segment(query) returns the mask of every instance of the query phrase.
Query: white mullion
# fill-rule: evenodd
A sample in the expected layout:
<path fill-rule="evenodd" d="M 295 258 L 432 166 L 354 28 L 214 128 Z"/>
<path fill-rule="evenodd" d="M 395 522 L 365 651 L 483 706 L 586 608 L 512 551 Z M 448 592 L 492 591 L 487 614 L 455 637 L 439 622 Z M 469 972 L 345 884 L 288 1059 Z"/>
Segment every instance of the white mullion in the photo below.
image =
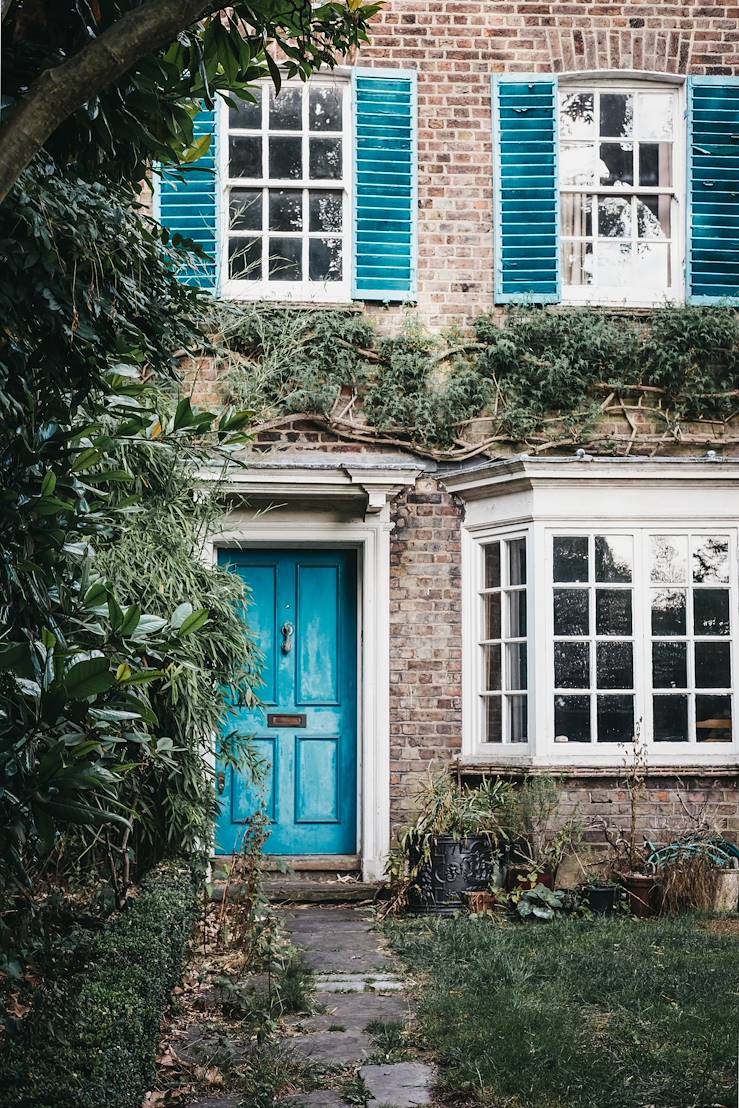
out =
<path fill-rule="evenodd" d="M 506 690 L 508 685 L 508 672 L 506 631 L 509 613 L 508 609 L 509 561 L 510 553 L 507 539 L 500 539 L 500 569 L 501 599 L 500 612 L 501 624 L 500 628 L 501 648 L 501 737 L 503 745 L 508 745 L 510 741 L 508 731 Z"/>
<path fill-rule="evenodd" d="M 591 743 L 598 743 L 597 724 L 597 648 L 595 598 L 595 533 L 588 533 L 588 599 L 589 621 L 589 656 L 590 662 L 589 685 L 591 722 Z"/>
<path fill-rule="evenodd" d="M 696 722 L 697 718 L 697 693 L 695 679 L 695 641 L 693 603 L 692 552 L 694 535 L 689 531 L 687 538 L 686 593 L 686 635 L 687 639 L 686 654 L 686 660 L 688 695 L 688 742 L 694 746 L 697 742 Z"/>
<path fill-rule="evenodd" d="M 634 670 L 633 675 L 634 733 L 641 720 L 642 733 L 652 737 L 647 741 L 650 748 L 653 741 L 651 620 L 651 593 L 645 554 L 647 544 L 644 531 L 633 533 L 634 562 L 632 576 L 632 613 L 633 659 Z"/>

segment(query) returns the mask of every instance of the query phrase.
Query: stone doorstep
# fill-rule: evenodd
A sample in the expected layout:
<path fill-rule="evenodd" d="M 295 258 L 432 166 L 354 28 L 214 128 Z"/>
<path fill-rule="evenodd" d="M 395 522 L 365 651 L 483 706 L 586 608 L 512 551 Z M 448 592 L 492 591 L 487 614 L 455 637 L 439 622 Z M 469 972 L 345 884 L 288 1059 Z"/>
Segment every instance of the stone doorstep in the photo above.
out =
<path fill-rule="evenodd" d="M 343 882 L 335 880 L 314 880 L 307 878 L 290 880 L 282 877 L 268 877 L 265 881 L 265 889 L 271 902 L 278 904 L 320 904 L 329 906 L 334 904 L 371 903 L 378 899 L 385 887 L 382 882 Z M 218 902 L 223 900 L 227 883 L 221 879 L 210 883 L 209 892 L 211 900 Z M 230 883 L 228 895 L 235 899 L 239 897 L 241 882 Z"/>

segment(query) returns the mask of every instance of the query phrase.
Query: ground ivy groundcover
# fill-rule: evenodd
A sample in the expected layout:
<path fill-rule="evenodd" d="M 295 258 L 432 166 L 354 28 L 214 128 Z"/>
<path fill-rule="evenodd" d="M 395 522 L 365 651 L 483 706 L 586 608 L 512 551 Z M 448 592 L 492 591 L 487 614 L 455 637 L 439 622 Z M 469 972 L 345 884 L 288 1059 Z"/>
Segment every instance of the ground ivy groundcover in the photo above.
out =
<path fill-rule="evenodd" d="M 441 1088 L 452 1102 L 499 1108 L 585 1108 L 608 1104 L 610 1108 L 692 1108 L 736 1104 L 736 1050 L 739 968 L 738 921 L 684 917 L 647 922 L 619 919 L 598 921 L 564 920 L 545 925 L 503 925 L 484 917 L 461 917 L 453 920 L 392 923 L 387 926 L 392 943 L 423 984 L 418 1010 L 423 1032 L 442 1066 Z"/>

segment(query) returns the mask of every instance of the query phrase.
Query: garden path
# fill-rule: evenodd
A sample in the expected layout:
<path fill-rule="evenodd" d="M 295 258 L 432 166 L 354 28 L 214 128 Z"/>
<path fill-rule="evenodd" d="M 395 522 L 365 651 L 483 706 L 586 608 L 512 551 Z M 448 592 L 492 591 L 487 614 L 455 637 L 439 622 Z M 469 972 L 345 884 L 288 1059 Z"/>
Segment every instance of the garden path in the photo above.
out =
<path fill-rule="evenodd" d="M 346 1103 L 346 1067 L 356 1068 L 358 1093 L 368 1092 L 367 1108 L 407 1108 L 432 1104 L 431 1086 L 434 1074 L 432 1067 L 416 1059 L 405 1035 L 412 1016 L 412 1006 L 403 981 L 396 972 L 396 961 L 372 926 L 372 915 L 364 909 L 325 906 L 287 909 L 282 914 L 283 923 L 314 977 L 316 1013 L 291 1019 L 284 1041 L 294 1052 L 314 1063 L 326 1074 L 325 1088 L 292 1096 L 283 1101 L 284 1108 L 339 1108 Z M 336 1068 L 336 1082 L 331 1078 Z"/>

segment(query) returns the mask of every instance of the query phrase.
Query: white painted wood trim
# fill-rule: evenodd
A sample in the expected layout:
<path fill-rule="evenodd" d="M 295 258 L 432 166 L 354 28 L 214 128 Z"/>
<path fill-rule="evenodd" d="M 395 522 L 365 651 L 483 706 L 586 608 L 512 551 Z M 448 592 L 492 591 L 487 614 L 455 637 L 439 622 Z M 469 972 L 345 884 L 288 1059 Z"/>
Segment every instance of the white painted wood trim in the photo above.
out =
<path fill-rule="evenodd" d="M 382 877 L 390 843 L 390 752 L 389 663 L 390 637 L 389 608 L 390 534 L 392 527 L 389 505 L 386 501 L 383 507 L 367 513 L 365 518 L 345 523 L 326 520 L 320 511 L 300 513 L 304 519 L 279 521 L 272 512 L 243 521 L 226 522 L 224 529 L 212 537 L 204 554 L 210 564 L 216 564 L 219 548 L 267 546 L 334 547 L 355 548 L 359 553 L 358 640 L 359 691 L 358 706 L 358 851 L 361 855 L 363 881 L 373 881 Z"/>

